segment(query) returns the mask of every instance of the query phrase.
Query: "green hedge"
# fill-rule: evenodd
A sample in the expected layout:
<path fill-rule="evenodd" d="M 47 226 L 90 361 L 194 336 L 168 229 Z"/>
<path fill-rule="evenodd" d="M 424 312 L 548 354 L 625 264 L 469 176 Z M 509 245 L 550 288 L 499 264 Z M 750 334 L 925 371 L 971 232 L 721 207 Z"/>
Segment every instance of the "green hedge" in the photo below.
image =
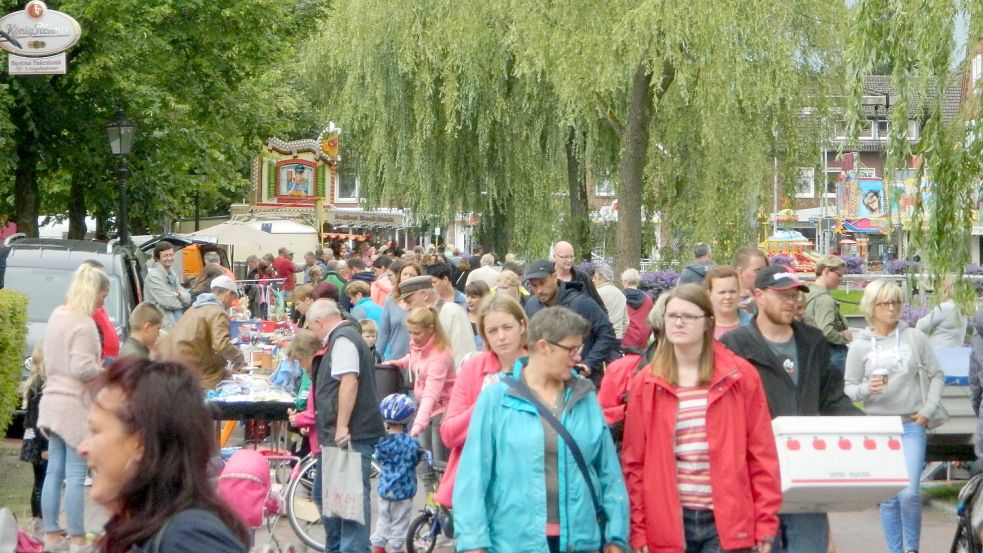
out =
<path fill-rule="evenodd" d="M 20 384 L 27 329 L 27 298 L 21 293 L 0 289 L 0 428 L 5 430 L 10 423 L 15 409 L 19 404 L 18 388 Z"/>

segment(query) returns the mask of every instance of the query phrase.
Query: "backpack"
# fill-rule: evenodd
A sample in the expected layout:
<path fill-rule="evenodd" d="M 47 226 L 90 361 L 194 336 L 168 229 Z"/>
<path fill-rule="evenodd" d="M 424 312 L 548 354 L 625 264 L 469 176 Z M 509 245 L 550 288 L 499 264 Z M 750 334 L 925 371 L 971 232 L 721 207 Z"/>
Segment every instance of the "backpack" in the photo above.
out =
<path fill-rule="evenodd" d="M 636 348 L 624 348 L 625 356 L 607 364 L 597 396 L 598 401 L 602 409 L 605 420 L 611 430 L 614 441 L 620 444 L 623 434 L 623 428 L 630 384 L 633 377 L 640 372 L 645 365 L 647 360 L 644 350 Z"/>

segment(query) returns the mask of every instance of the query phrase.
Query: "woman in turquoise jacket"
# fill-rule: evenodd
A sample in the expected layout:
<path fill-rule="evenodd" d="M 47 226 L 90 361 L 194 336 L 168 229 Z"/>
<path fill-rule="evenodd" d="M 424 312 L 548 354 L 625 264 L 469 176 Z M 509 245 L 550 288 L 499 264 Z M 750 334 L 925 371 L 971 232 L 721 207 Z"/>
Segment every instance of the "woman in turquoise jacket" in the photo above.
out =
<path fill-rule="evenodd" d="M 579 361 L 583 338 L 589 329 L 585 320 L 563 306 L 543 309 L 530 320 L 527 337 L 530 357 L 518 376 L 537 399 L 557 417 L 575 440 L 582 454 L 606 519 L 603 539 L 588 485 L 561 436 L 541 418 L 535 406 L 503 380 L 489 386 L 481 394 L 474 409 L 453 492 L 455 538 L 458 551 L 484 551 L 495 553 L 558 551 L 619 553 L 627 548 L 629 504 L 617 454 L 591 382 L 576 376 L 572 368 Z"/>

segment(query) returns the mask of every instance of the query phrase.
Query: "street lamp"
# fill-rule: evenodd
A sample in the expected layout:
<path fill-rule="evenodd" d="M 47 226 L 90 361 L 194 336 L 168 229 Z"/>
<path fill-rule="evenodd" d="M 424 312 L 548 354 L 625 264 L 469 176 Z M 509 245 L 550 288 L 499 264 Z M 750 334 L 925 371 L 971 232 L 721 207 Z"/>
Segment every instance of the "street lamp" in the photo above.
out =
<path fill-rule="evenodd" d="M 125 162 L 127 156 L 131 153 L 136 127 L 132 122 L 127 119 L 120 109 L 113 120 L 106 125 L 106 129 L 112 154 L 119 158 L 120 165 L 117 172 L 119 191 L 119 211 L 117 219 L 118 231 L 118 237 L 120 244 L 126 244 L 128 240 L 127 231 L 127 207 L 126 182 L 128 175 L 128 169 Z"/>

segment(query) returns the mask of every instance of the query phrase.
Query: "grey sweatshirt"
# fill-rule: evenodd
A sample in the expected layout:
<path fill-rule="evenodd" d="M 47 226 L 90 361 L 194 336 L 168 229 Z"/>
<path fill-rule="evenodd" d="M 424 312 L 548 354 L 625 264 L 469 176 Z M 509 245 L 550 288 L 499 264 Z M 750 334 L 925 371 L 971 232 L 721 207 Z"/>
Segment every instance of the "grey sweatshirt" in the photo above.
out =
<path fill-rule="evenodd" d="M 967 327 L 967 318 L 960 311 L 954 300 L 947 300 L 932 309 L 928 314 L 917 321 L 916 328 L 927 335 L 933 347 L 960 347 L 964 345 Z"/>
<path fill-rule="evenodd" d="M 900 321 L 895 331 L 885 337 L 877 336 L 871 328 L 861 330 L 850 344 L 846 360 L 845 393 L 853 401 L 864 401 L 864 412 L 873 415 L 909 415 L 917 413 L 930 418 L 939 405 L 944 384 L 944 377 L 928 338 L 921 332 Z M 881 394 L 871 395 L 867 382 L 876 368 L 888 369 L 889 373 L 888 384 Z M 928 388 L 924 403 L 919 378 L 919 366 L 928 374 Z"/>

